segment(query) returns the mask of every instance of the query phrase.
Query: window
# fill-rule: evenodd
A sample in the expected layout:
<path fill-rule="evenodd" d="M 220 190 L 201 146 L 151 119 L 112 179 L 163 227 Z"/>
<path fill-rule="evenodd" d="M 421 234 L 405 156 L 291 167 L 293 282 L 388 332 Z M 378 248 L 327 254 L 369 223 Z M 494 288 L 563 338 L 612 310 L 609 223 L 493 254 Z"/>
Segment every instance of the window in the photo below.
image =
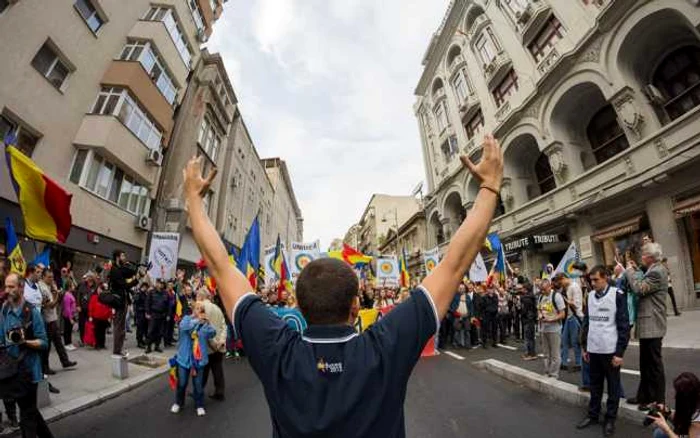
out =
<path fill-rule="evenodd" d="M 461 69 L 455 77 L 453 81 L 453 87 L 458 98 L 459 104 L 465 101 L 470 93 L 470 89 L 467 78 L 465 69 Z"/>
<path fill-rule="evenodd" d="M 202 18 L 202 14 L 197 3 L 197 0 L 187 0 L 187 3 L 192 15 L 197 30 L 203 32 L 204 30 L 204 23 Z"/>
<path fill-rule="evenodd" d="M 528 0 L 504 0 L 502 4 L 504 5 L 506 9 L 509 14 L 513 19 L 517 20 L 522 12 L 527 8 L 528 4 Z"/>
<path fill-rule="evenodd" d="M 540 195 L 548 192 L 556 188 L 556 182 L 549 163 L 549 157 L 542 152 L 535 163 L 535 175 L 540 191 Z"/>
<path fill-rule="evenodd" d="M 14 135 L 16 138 L 15 144 L 16 148 L 27 156 L 31 157 L 37 143 L 38 143 L 39 137 L 31 132 L 25 127 L 20 124 L 13 121 L 9 118 L 3 115 L 0 115 L 0 141 L 3 141 L 9 135 Z"/>
<path fill-rule="evenodd" d="M 139 61 L 154 82 L 161 93 L 171 105 L 174 102 L 178 91 L 168 73 L 166 72 L 165 65 L 155 51 L 153 45 L 149 42 L 143 41 L 127 42 L 118 59 L 130 61 Z"/>
<path fill-rule="evenodd" d="M 151 202 L 148 196 L 148 188 L 138 183 L 117 166 L 92 151 L 81 149 L 76 152 L 70 174 L 70 181 L 80 185 L 87 190 L 124 210 L 136 215 L 147 214 Z"/>
<path fill-rule="evenodd" d="M 189 70 L 192 54 L 185 38 L 185 34 L 180 24 L 175 18 L 173 10 L 168 7 L 152 7 L 147 13 L 144 18 L 144 20 L 151 21 L 161 21 L 165 25 L 167 30 L 179 53 L 182 60 Z"/>
<path fill-rule="evenodd" d="M 467 122 L 465 126 L 467 137 L 470 141 L 477 134 L 484 125 L 484 116 L 480 108 Z"/>
<path fill-rule="evenodd" d="M 126 90 L 115 87 L 103 87 L 91 112 L 92 114 L 111 115 L 115 116 L 121 120 L 123 124 L 147 146 L 151 149 L 160 149 L 163 133 L 149 117 L 136 103 Z"/>
<path fill-rule="evenodd" d="M 440 103 L 435 111 L 436 120 L 437 120 L 438 129 L 441 133 L 444 129 L 446 129 L 448 123 L 444 104 Z"/>
<path fill-rule="evenodd" d="M 490 64 L 496 57 L 500 49 L 496 41 L 495 36 L 489 26 L 480 36 L 475 45 L 478 52 L 484 64 Z"/>
<path fill-rule="evenodd" d="M 60 90 L 63 86 L 70 70 L 64 61 L 60 59 L 59 55 L 53 46 L 47 41 L 41 47 L 31 62 L 32 66 L 50 82 L 55 87 Z"/>
<path fill-rule="evenodd" d="M 563 36 L 564 32 L 563 26 L 553 14 L 548 20 L 545 25 L 535 37 L 533 41 L 528 47 L 536 62 L 541 61 L 545 56 Z"/>
<path fill-rule="evenodd" d="M 618 123 L 616 113 L 611 105 L 606 105 L 594 115 L 589 123 L 587 130 L 588 136 L 597 164 L 600 164 L 622 151 L 628 148 L 629 144 L 624 132 Z"/>
<path fill-rule="evenodd" d="M 104 23 L 104 21 L 98 13 L 91 0 L 77 0 L 74 5 L 76 9 L 80 14 L 92 32 L 95 33 L 101 28 Z"/>
<path fill-rule="evenodd" d="M 515 72 L 512 68 L 504 78 L 497 86 L 492 92 L 497 106 L 499 107 L 505 102 L 506 98 L 510 96 L 515 93 L 518 89 L 518 79 Z"/>
<path fill-rule="evenodd" d="M 458 144 L 456 136 L 450 136 L 449 139 L 444 142 L 441 147 L 442 152 L 446 162 L 449 162 L 458 152 Z"/>
<path fill-rule="evenodd" d="M 666 99 L 664 107 L 670 119 L 674 120 L 700 104 L 700 48 L 688 46 L 679 49 L 668 55 L 661 63 L 654 74 L 652 82 L 663 94 Z"/>
<path fill-rule="evenodd" d="M 202 121 L 198 136 L 198 142 L 199 144 L 210 159 L 215 163 L 222 137 L 217 134 L 215 126 L 207 116 Z"/>

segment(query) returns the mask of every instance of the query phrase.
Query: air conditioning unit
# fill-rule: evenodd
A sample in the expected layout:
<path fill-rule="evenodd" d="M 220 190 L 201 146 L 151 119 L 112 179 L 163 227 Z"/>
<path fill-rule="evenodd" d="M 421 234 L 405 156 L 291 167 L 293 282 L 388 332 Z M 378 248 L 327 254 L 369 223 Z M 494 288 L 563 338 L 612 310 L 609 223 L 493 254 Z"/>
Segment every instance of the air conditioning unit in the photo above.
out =
<path fill-rule="evenodd" d="M 198 30 L 197 34 L 197 38 L 200 43 L 206 43 L 208 39 L 208 38 L 206 35 L 205 30 L 201 29 L 202 30 Z"/>
<path fill-rule="evenodd" d="M 644 87 L 644 92 L 645 94 L 653 104 L 662 105 L 666 103 L 666 99 L 658 88 L 651 84 L 649 84 Z"/>
<path fill-rule="evenodd" d="M 135 225 L 136 228 L 141 230 L 148 231 L 150 230 L 152 225 L 152 221 L 150 217 L 147 215 L 139 215 L 137 218 Z"/>
<path fill-rule="evenodd" d="M 150 165 L 160 167 L 162 164 L 163 158 L 163 154 L 161 150 L 159 149 L 151 149 L 148 153 L 146 160 Z"/>

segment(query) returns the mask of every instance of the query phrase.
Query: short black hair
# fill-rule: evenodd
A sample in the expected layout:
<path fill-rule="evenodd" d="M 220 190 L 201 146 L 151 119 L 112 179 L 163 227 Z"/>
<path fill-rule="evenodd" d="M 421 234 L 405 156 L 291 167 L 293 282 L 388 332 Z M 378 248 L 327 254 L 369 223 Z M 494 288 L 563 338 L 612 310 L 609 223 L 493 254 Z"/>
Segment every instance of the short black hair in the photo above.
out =
<path fill-rule="evenodd" d="M 115 249 L 113 252 L 113 256 L 112 259 L 116 261 L 122 254 L 126 254 L 125 253 L 123 250 L 119 249 Z"/>
<path fill-rule="evenodd" d="M 597 273 L 597 274 L 601 276 L 601 278 L 607 278 L 608 276 L 608 272 L 607 268 L 603 265 L 596 265 L 590 270 L 589 275 L 590 276 L 591 276 Z"/>
<path fill-rule="evenodd" d="M 299 308 L 309 324 L 316 324 L 325 325 L 346 323 L 350 312 L 353 301 L 357 295 L 359 285 L 357 277 L 349 265 L 342 261 L 330 258 L 322 258 L 310 262 L 302 271 L 297 280 L 296 291 Z"/>

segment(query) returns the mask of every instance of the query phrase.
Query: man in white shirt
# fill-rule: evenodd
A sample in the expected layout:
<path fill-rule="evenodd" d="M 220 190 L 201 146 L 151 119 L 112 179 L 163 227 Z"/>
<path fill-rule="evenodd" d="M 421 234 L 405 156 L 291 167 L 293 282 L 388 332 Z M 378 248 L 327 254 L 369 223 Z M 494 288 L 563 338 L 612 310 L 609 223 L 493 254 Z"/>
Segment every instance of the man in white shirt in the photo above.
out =
<path fill-rule="evenodd" d="M 30 263 L 27 268 L 28 275 L 24 283 L 24 299 L 35 307 L 41 312 L 43 296 L 38 284 L 40 278 L 43 271 L 43 267 Z"/>

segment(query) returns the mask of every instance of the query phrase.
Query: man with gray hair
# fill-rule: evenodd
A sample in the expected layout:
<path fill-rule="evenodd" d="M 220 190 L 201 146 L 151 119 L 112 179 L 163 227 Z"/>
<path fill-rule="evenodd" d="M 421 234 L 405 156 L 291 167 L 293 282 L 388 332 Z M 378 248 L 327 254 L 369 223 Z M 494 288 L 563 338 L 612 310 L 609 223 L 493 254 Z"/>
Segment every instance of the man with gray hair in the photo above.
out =
<path fill-rule="evenodd" d="M 204 369 L 203 382 L 202 388 L 206 388 L 210 370 L 213 375 L 214 385 L 214 391 L 209 397 L 215 400 L 222 401 L 225 399 L 224 391 L 225 387 L 225 380 L 223 370 L 223 361 L 226 350 L 227 328 L 225 318 L 221 309 L 215 304 L 211 302 L 211 295 L 207 289 L 203 287 L 198 290 L 196 296 L 196 301 L 203 303 L 206 316 L 209 321 L 216 331 L 215 336 L 208 341 L 207 349 L 208 353 L 208 362 Z"/>
<path fill-rule="evenodd" d="M 666 333 L 667 322 L 666 311 L 666 299 L 668 287 L 668 274 L 662 263 L 662 251 L 659 243 L 649 242 L 642 247 L 642 265 L 647 269 L 641 278 L 635 275 L 638 270 L 635 262 L 629 261 L 625 275 L 630 288 L 639 298 L 637 316 L 637 335 L 640 340 L 640 382 L 636 398 L 627 399 L 629 404 L 639 404 L 639 410 L 648 410 L 651 403 L 665 403 L 665 377 L 662 356 L 662 340 Z"/>

